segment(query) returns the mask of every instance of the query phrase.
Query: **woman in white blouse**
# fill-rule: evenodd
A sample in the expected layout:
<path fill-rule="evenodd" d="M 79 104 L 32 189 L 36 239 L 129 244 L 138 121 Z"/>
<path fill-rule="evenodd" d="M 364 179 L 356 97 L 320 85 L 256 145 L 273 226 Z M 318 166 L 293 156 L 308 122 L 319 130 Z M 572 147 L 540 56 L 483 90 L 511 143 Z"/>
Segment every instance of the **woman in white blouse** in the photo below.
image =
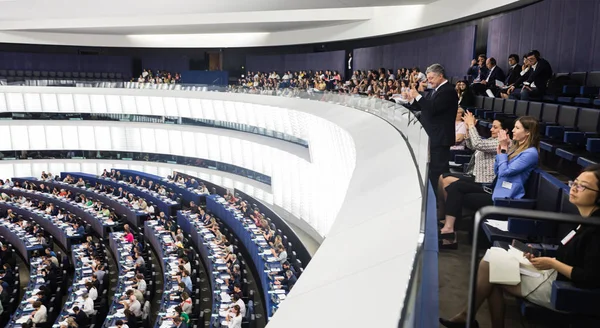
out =
<path fill-rule="evenodd" d="M 233 306 L 232 311 L 227 317 L 226 320 L 227 320 L 229 324 L 229 328 L 241 328 L 242 319 L 241 313 L 240 306 L 236 304 L 236 305 Z"/>

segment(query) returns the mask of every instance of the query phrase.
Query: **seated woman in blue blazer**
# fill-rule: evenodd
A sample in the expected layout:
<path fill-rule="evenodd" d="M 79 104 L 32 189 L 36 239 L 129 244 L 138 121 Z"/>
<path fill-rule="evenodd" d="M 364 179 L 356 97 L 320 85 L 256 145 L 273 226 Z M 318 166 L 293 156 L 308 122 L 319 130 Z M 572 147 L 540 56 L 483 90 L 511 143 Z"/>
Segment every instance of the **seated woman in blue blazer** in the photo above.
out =
<path fill-rule="evenodd" d="M 541 274 L 536 277 L 521 275 L 521 282 L 516 285 L 507 285 L 490 283 L 490 263 L 481 259 L 478 269 L 475 298 L 475 312 L 487 299 L 491 318 L 492 327 L 504 327 L 504 294 L 512 295 L 529 301 L 540 306 L 552 309 L 551 296 L 553 281 L 571 281 L 576 288 L 591 289 L 600 289 L 600 227 L 581 225 L 564 237 L 559 245 L 555 258 L 547 257 L 538 257 L 527 253 L 523 254 Z M 576 206 L 581 216 L 586 218 L 593 217 L 600 217 L 600 165 L 595 165 L 585 168 L 575 181 L 569 181 L 569 202 Z M 440 318 L 440 323 L 446 327 L 457 328 L 466 326 L 467 308 L 448 320 Z M 476 321 L 470 327 L 479 327 Z"/>
<path fill-rule="evenodd" d="M 454 222 L 462 213 L 463 206 L 473 209 L 478 209 L 485 206 L 493 204 L 493 200 L 502 198 L 519 199 L 525 196 L 525 186 L 531 173 L 537 166 L 539 141 L 538 122 L 535 118 L 528 116 L 518 118 L 512 131 L 513 135 L 512 141 L 504 130 L 498 131 L 498 144 L 494 166 L 494 171 L 496 178 L 491 188 L 486 187 L 466 181 L 459 180 L 446 187 L 447 196 L 446 203 L 445 229 L 451 228 L 452 233 L 440 233 L 441 238 L 447 240 L 439 246 L 448 249 L 455 249 L 457 245 L 454 230 Z M 468 194 L 470 200 L 469 204 L 463 204 L 463 198 Z"/>

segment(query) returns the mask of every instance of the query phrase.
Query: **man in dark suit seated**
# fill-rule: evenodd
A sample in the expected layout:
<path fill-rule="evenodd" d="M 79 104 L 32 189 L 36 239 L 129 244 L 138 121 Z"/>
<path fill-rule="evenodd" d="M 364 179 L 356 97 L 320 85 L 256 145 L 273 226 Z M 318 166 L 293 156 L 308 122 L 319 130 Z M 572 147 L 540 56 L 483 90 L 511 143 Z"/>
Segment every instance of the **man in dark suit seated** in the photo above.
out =
<path fill-rule="evenodd" d="M 473 83 L 472 88 L 473 92 L 477 95 L 486 95 L 487 90 L 489 89 L 493 91 L 497 90 L 496 84 L 496 80 L 503 81 L 505 80 L 505 76 L 503 70 L 497 66 L 496 58 L 491 57 L 486 60 L 486 66 L 489 71 L 486 78 L 481 80 L 479 83 Z"/>
<path fill-rule="evenodd" d="M 78 306 L 74 306 L 76 307 L 73 307 L 73 311 L 75 314 L 74 319 L 76 323 L 77 323 L 79 327 L 87 327 L 89 323 L 89 319 L 86 313 L 82 311 L 81 310 Z"/>
<path fill-rule="evenodd" d="M 409 91 L 408 100 L 413 111 L 420 111 L 420 121 L 429 137 L 430 151 L 430 157 L 429 178 L 433 186 L 436 185 L 441 174 L 449 172 L 450 150 L 450 146 L 455 145 L 455 120 L 458 107 L 458 95 L 454 88 L 445 77 L 445 71 L 443 66 L 439 64 L 434 64 L 427 68 L 427 79 L 432 89 L 428 93 L 423 95 L 417 91 L 414 87 Z"/>
<path fill-rule="evenodd" d="M 552 77 L 553 73 L 551 66 L 548 61 L 542 58 L 537 50 L 533 50 L 527 54 L 527 59 L 531 66 L 532 71 L 527 80 L 528 81 L 523 82 L 523 87 L 519 90 L 513 86 L 510 94 L 511 99 L 529 100 L 532 98 L 541 99 L 545 93 L 548 80 Z"/>

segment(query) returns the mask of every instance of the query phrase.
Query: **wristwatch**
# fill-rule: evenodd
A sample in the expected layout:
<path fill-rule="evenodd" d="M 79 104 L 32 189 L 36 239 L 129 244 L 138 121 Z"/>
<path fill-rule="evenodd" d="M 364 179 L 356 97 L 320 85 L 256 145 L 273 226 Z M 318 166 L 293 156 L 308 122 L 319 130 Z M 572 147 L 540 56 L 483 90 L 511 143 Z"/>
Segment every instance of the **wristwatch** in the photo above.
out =
<path fill-rule="evenodd" d="M 505 149 L 501 149 L 501 153 L 504 154 L 508 153 L 507 152 L 507 150 Z"/>

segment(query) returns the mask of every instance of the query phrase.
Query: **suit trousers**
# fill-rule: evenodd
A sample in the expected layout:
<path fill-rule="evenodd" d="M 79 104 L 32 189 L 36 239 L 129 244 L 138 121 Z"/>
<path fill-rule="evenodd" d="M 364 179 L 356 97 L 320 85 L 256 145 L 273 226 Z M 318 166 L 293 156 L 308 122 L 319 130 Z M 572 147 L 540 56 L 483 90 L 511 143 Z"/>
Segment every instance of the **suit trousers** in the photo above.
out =
<path fill-rule="evenodd" d="M 450 150 L 450 146 L 430 146 L 430 154 L 429 175 L 429 179 L 434 189 L 437 190 L 437 186 L 439 177 L 444 173 L 449 173 Z"/>
<path fill-rule="evenodd" d="M 484 191 L 481 184 L 466 180 L 458 180 L 446 187 L 447 196 L 445 210 L 446 208 L 446 215 L 458 218 L 462 217 L 462 209 L 465 207 L 476 210 L 482 207 L 493 204 L 492 195 Z M 465 198 L 468 199 L 468 203 L 463 204 Z"/>

